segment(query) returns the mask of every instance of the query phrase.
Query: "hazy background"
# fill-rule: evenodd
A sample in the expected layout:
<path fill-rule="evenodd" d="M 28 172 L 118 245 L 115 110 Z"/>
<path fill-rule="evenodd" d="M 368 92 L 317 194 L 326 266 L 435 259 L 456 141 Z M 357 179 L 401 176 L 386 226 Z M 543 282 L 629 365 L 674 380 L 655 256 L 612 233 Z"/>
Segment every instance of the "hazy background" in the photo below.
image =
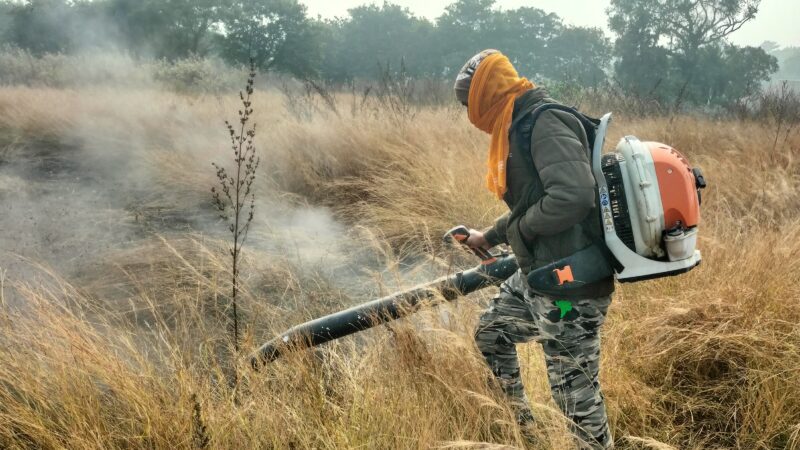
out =
<path fill-rule="evenodd" d="M 310 84 L 313 88 L 362 90 L 364 83 L 422 79 L 430 85 L 447 86 L 466 59 L 485 48 L 498 48 L 508 55 L 519 72 L 563 97 L 584 89 L 602 89 L 674 109 L 698 107 L 717 111 L 745 103 L 765 87 L 788 79 L 790 88 L 800 84 L 800 38 L 792 22 L 792 4 L 787 0 L 762 0 L 666 1 L 628 0 L 549 2 L 466 0 L 409 1 L 374 3 L 353 0 L 344 2 L 256 0 L 85 0 L 0 0 L 0 84 L 118 84 L 119 59 L 109 58 L 96 65 L 97 55 L 121 54 L 138 64 L 153 64 L 152 78 L 176 89 L 195 89 L 199 84 L 217 91 L 229 87 L 225 67 L 242 67 L 252 59 L 259 72 L 285 76 Z M 126 83 L 151 81 L 137 71 L 129 71 Z M 426 91 L 434 102 L 453 95 L 442 91 Z M 83 62 L 69 65 L 65 58 L 83 57 Z"/>
<path fill-rule="evenodd" d="M 796 0 L 766 0 L 761 3 L 758 16 L 752 21 L 741 28 L 738 32 L 731 36 L 731 41 L 739 45 L 757 46 L 767 40 L 774 41 L 785 46 L 800 46 L 800 28 L 797 23 L 797 12 L 798 4 Z M 602 27 L 606 33 L 610 32 L 605 11 L 610 4 L 610 0 L 500 0 L 495 3 L 503 9 L 512 9 L 524 6 L 530 6 L 558 14 L 567 22 L 575 25 L 591 27 Z M 305 0 L 309 13 L 313 16 L 320 15 L 325 18 L 346 17 L 348 9 L 364 4 L 363 0 Z M 448 0 L 399 0 L 392 2 L 408 8 L 415 14 L 432 20 L 441 15 L 447 5 L 452 3 Z M 382 2 L 371 2 L 377 4 Z"/>

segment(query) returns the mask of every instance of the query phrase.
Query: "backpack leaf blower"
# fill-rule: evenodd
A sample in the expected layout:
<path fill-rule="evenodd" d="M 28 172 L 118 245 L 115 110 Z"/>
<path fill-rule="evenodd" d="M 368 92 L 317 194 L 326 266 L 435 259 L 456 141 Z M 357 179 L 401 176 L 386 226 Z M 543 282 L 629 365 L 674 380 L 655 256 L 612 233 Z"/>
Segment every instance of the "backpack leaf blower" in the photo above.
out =
<path fill-rule="evenodd" d="M 553 108 L 569 112 L 582 121 L 590 142 L 589 155 L 598 191 L 597 199 L 602 229 L 600 234 L 592 245 L 568 257 L 532 271 L 528 275 L 528 283 L 535 292 L 551 296 L 567 294 L 577 288 L 603 279 L 613 274 L 618 282 L 632 282 L 676 275 L 687 272 L 700 264 L 702 259 L 701 253 L 696 248 L 702 189 L 707 186 L 701 169 L 691 167 L 686 158 L 669 145 L 653 142 L 643 142 L 634 136 L 626 136 L 619 141 L 613 153 L 603 155 L 602 151 L 608 126 L 611 120 L 610 112 L 598 120 L 589 118 L 571 108 L 557 104 L 545 104 L 532 113 L 534 119 L 544 110 Z"/>

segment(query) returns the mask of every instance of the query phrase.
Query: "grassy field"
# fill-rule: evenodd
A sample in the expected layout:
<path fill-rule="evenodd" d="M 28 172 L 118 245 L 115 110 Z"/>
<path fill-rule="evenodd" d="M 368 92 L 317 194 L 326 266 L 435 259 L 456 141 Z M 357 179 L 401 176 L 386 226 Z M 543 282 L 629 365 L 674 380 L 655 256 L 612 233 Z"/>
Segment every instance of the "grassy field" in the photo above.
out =
<path fill-rule="evenodd" d="M 216 222 L 208 193 L 215 180 L 211 161 L 229 161 L 223 119 L 236 117 L 236 96 L 180 95 L 149 89 L 0 87 L 0 204 L 4 204 L 0 290 L 0 448 L 512 448 L 525 446 L 520 432 L 472 342 L 472 329 L 492 289 L 310 352 L 295 354 L 254 374 L 243 359 L 233 368 L 227 326 L 229 281 L 223 225 Z M 619 448 L 686 449 L 800 449 L 800 132 L 779 135 L 772 124 L 688 116 L 645 118 L 622 113 L 617 114 L 606 149 L 627 133 L 673 145 L 704 170 L 709 186 L 704 195 L 700 244 L 705 259 L 701 267 L 684 276 L 618 287 L 603 335 L 602 382 Z M 473 129 L 458 107 L 427 107 L 410 113 L 340 94 L 338 115 L 319 101 L 305 105 L 313 113 L 297 116 L 277 91 L 256 95 L 257 144 L 262 160 L 252 241 L 246 250 L 242 305 L 248 350 L 290 325 L 475 262 L 438 245 L 441 233 L 457 223 L 486 227 L 504 208 L 482 186 L 486 136 Z M 532 344 L 521 347 L 526 385 L 538 419 L 542 442 L 554 449 L 572 448 L 565 424 L 550 397 L 540 350 Z M 240 381 L 234 390 L 228 381 L 235 369 Z M 318 240 L 306 242 L 302 234 L 315 234 Z"/>

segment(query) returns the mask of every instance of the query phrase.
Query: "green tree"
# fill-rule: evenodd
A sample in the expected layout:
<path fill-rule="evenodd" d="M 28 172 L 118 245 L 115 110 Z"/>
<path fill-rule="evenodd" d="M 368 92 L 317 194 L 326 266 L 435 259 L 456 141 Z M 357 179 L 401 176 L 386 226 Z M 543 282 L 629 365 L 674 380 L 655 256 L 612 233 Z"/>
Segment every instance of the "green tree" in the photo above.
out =
<path fill-rule="evenodd" d="M 459 70 L 467 59 L 479 51 L 492 45 L 490 40 L 496 25 L 494 14 L 492 10 L 495 0 L 459 0 L 446 7 L 444 12 L 436 21 L 437 30 L 435 43 L 443 68 L 443 76 L 452 77 Z"/>
<path fill-rule="evenodd" d="M 7 13 L 7 22 L 4 37 L 7 42 L 27 50 L 36 55 L 69 51 L 73 47 L 72 32 L 74 17 L 71 3 L 66 0 L 27 0 L 21 3 L 6 2 L 4 9 Z"/>
<path fill-rule="evenodd" d="M 569 81 L 587 85 L 595 85 L 606 79 L 605 70 L 610 59 L 609 42 L 600 29 L 565 26 L 559 16 L 534 7 L 524 7 L 508 10 L 493 9 L 495 0 L 459 0 L 447 7 L 443 15 L 438 18 L 436 35 L 443 61 L 443 75 L 452 76 L 470 56 L 485 48 L 496 48 L 508 56 L 520 73 L 537 81 Z"/>
<path fill-rule="evenodd" d="M 331 44 L 326 51 L 325 74 L 328 78 L 340 80 L 356 77 L 373 78 L 377 76 L 379 67 L 398 67 L 402 61 L 408 69 L 409 75 L 424 76 L 435 74 L 440 67 L 431 48 L 434 29 L 429 21 L 415 17 L 407 8 L 386 2 L 382 6 L 370 5 L 357 7 L 349 10 L 349 18 L 329 23 L 332 36 Z"/>
<path fill-rule="evenodd" d="M 222 51 L 229 62 L 244 63 L 253 58 L 257 67 L 263 71 L 274 70 L 286 72 L 302 77 L 313 75 L 318 69 L 318 62 L 321 58 L 320 26 L 308 20 L 305 7 L 296 0 L 233 0 L 223 19 L 225 35 L 222 41 Z"/>
<path fill-rule="evenodd" d="M 726 95 L 721 94 L 719 82 L 711 81 L 725 64 L 740 64 L 735 52 L 724 42 L 726 37 L 754 18 L 758 10 L 759 0 L 612 0 L 609 10 L 609 27 L 616 33 L 615 52 L 617 59 L 615 70 L 617 79 L 623 87 L 636 94 L 674 102 L 676 106 L 685 101 L 697 104 L 710 101 L 719 102 L 725 97 L 749 94 L 767 76 L 772 64 L 761 49 L 748 50 L 751 65 L 744 71 L 752 80 L 733 83 L 725 89 Z M 737 86 L 739 91 L 735 93 L 733 86 Z M 722 73 L 731 73 L 728 68 Z"/>
<path fill-rule="evenodd" d="M 0 1 L 0 43 L 7 43 L 10 37 L 8 36 L 12 19 L 12 13 L 14 6 L 13 4 L 6 0 L 7 1 Z"/>
<path fill-rule="evenodd" d="M 171 55 L 181 57 L 193 54 L 202 56 L 209 52 L 211 45 L 211 38 L 222 18 L 222 13 L 228 6 L 229 0 L 166 0 L 169 7 L 170 22 L 166 30 L 167 37 L 170 43 L 166 48 Z"/>
<path fill-rule="evenodd" d="M 610 41 L 599 28 L 573 27 L 563 27 L 560 32 L 548 43 L 549 57 L 543 73 L 546 78 L 576 83 L 582 86 L 594 87 L 606 81 L 606 69 L 611 58 L 611 48 Z"/>
<path fill-rule="evenodd" d="M 488 46 L 496 48 L 504 52 L 511 59 L 518 71 L 530 77 L 538 79 L 560 75 L 554 65 L 554 58 L 558 56 L 552 44 L 561 35 L 563 27 L 561 20 L 556 14 L 548 13 L 538 8 L 522 7 L 514 10 L 500 11 L 494 11 L 491 26 L 486 29 L 486 42 Z"/>
<path fill-rule="evenodd" d="M 107 17 L 118 27 L 120 45 L 137 53 L 173 59 L 194 55 L 206 55 L 211 50 L 216 29 L 221 20 L 222 13 L 228 9 L 231 0 L 110 0 L 104 5 Z"/>
<path fill-rule="evenodd" d="M 776 58 L 767 54 L 763 49 L 755 47 L 739 47 L 732 45 L 726 45 L 723 51 L 725 75 L 717 80 L 717 86 L 718 98 L 723 101 L 733 101 L 757 93 L 761 88 L 761 84 L 769 79 L 770 75 L 778 70 L 778 63 Z"/>
<path fill-rule="evenodd" d="M 714 51 L 703 48 L 718 46 L 725 37 L 739 29 L 745 23 L 755 18 L 760 0 L 670 0 L 661 5 L 661 20 L 671 44 L 668 48 L 672 51 L 672 55 L 683 83 L 677 102 L 681 101 L 680 95 L 692 87 L 693 78 L 702 74 L 698 69 L 702 67 L 701 56 Z M 693 100 L 698 101 L 698 97 L 694 95 Z M 705 64 L 708 60 L 702 60 Z"/>
<path fill-rule="evenodd" d="M 659 46 L 660 35 L 659 16 L 656 2 L 651 2 L 639 0 L 613 0 L 609 12 L 609 26 L 618 36 L 615 43 L 615 51 L 617 58 L 615 66 L 615 72 L 619 82 L 627 89 L 636 95 L 643 96 L 658 88 L 666 75 L 669 65 L 667 50 Z"/>

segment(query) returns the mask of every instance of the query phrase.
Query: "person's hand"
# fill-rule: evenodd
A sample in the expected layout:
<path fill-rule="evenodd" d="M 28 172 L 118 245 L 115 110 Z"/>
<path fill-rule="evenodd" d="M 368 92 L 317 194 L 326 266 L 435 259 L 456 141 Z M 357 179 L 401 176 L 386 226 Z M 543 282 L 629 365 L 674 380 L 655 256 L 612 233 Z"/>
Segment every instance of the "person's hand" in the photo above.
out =
<path fill-rule="evenodd" d="M 465 241 L 466 245 L 472 248 L 482 248 L 487 250 L 490 249 L 490 245 L 486 239 L 483 232 L 473 229 L 469 229 L 470 237 Z"/>

